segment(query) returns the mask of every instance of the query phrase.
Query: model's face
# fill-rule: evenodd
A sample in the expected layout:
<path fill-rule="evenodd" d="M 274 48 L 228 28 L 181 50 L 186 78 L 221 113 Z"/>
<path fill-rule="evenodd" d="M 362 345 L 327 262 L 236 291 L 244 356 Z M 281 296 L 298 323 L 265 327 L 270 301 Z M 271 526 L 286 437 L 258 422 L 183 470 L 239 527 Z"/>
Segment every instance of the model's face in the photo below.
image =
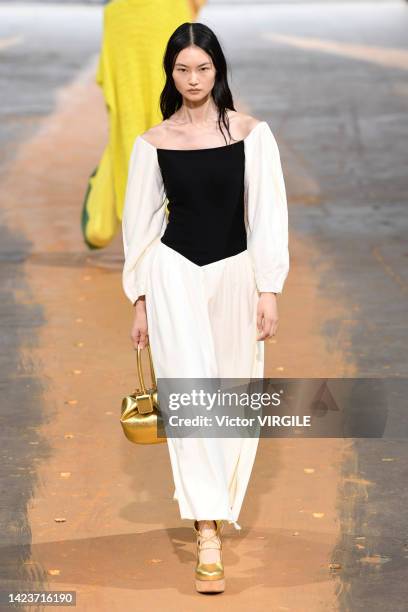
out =
<path fill-rule="evenodd" d="M 212 90 L 215 82 L 216 71 L 214 65 L 210 56 L 200 48 L 195 46 L 191 46 L 182 50 L 177 56 L 172 74 L 176 88 L 185 99 L 198 102 L 208 97 Z M 190 90 L 197 90 L 196 92 Z"/>

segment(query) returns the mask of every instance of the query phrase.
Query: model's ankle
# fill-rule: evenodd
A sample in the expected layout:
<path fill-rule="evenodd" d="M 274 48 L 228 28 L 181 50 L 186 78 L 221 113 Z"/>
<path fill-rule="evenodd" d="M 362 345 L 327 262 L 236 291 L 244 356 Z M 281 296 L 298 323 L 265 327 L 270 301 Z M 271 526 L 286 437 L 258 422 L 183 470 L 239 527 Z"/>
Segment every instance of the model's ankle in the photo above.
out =
<path fill-rule="evenodd" d="M 217 525 L 215 520 L 200 520 L 198 521 L 197 521 L 200 531 L 204 529 L 210 529 L 215 530 L 217 529 Z"/>

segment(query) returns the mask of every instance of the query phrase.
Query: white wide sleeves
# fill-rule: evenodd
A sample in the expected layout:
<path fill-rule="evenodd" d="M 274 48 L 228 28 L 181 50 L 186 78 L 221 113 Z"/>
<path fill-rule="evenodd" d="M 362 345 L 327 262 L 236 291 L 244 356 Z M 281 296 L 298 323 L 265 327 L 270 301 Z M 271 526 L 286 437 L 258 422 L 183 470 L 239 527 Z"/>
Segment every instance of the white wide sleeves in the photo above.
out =
<path fill-rule="evenodd" d="M 122 223 L 123 244 L 125 260 L 122 277 L 123 290 L 133 305 L 139 296 L 145 295 L 146 277 L 148 266 L 149 252 L 156 241 L 164 232 L 166 225 L 166 202 L 162 177 L 157 158 L 157 152 L 154 146 L 139 136 L 135 139 L 130 159 Z"/>
<path fill-rule="evenodd" d="M 288 231 L 288 216 L 286 192 L 278 147 L 274 136 L 268 124 L 264 120 L 255 126 L 247 138 L 245 144 L 245 174 L 247 246 L 254 268 L 256 284 L 259 292 L 269 292 L 282 293 L 283 286 L 289 270 Z"/>

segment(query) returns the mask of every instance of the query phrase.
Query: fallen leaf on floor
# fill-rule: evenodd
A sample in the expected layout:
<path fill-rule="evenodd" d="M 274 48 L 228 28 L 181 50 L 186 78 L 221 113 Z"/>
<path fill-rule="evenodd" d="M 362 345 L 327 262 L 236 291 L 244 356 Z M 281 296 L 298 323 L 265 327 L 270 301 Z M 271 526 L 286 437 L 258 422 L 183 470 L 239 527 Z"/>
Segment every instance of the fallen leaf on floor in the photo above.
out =
<path fill-rule="evenodd" d="M 53 575 L 60 575 L 60 570 L 58 569 L 49 569 L 48 572 L 48 574 Z"/>
<path fill-rule="evenodd" d="M 373 555 L 364 557 L 359 559 L 360 562 L 365 563 L 377 565 L 386 563 L 390 561 L 392 559 L 389 557 L 384 556 L 377 554 Z"/>
<path fill-rule="evenodd" d="M 55 516 L 54 521 L 59 523 L 66 522 L 66 518 L 62 517 L 56 517 Z"/>
<path fill-rule="evenodd" d="M 338 570 L 342 568 L 341 564 L 337 563 L 329 563 L 329 569 L 334 570 Z"/>
<path fill-rule="evenodd" d="M 312 515 L 313 517 L 318 518 L 322 518 L 324 515 L 324 513 L 320 512 L 313 512 Z"/>
<path fill-rule="evenodd" d="M 304 468 L 304 472 L 308 474 L 316 472 L 315 471 L 315 469 L 313 468 Z"/>
<path fill-rule="evenodd" d="M 366 479 L 361 478 L 356 475 L 351 475 L 348 477 L 344 477 L 344 482 L 348 482 L 361 485 L 370 486 L 368 485 L 373 485 L 374 483 Z"/>

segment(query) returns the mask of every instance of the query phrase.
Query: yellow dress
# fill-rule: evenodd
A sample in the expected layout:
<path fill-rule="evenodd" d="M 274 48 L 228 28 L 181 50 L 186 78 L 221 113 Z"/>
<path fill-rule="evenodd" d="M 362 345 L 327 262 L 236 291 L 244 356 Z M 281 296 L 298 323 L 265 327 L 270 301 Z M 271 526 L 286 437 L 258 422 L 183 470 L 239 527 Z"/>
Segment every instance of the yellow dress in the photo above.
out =
<path fill-rule="evenodd" d="M 96 79 L 97 83 L 101 86 L 109 115 L 109 141 L 96 171 L 90 181 L 90 187 L 86 195 L 82 216 L 82 227 L 85 240 L 92 249 L 106 246 L 116 234 L 122 217 L 129 161 L 133 144 L 137 136 L 162 120 L 159 104 L 160 95 L 165 83 L 165 78 L 162 63 L 167 42 L 176 28 L 184 22 L 192 22 L 204 0 L 114 0 L 104 7 L 103 39 Z"/>

